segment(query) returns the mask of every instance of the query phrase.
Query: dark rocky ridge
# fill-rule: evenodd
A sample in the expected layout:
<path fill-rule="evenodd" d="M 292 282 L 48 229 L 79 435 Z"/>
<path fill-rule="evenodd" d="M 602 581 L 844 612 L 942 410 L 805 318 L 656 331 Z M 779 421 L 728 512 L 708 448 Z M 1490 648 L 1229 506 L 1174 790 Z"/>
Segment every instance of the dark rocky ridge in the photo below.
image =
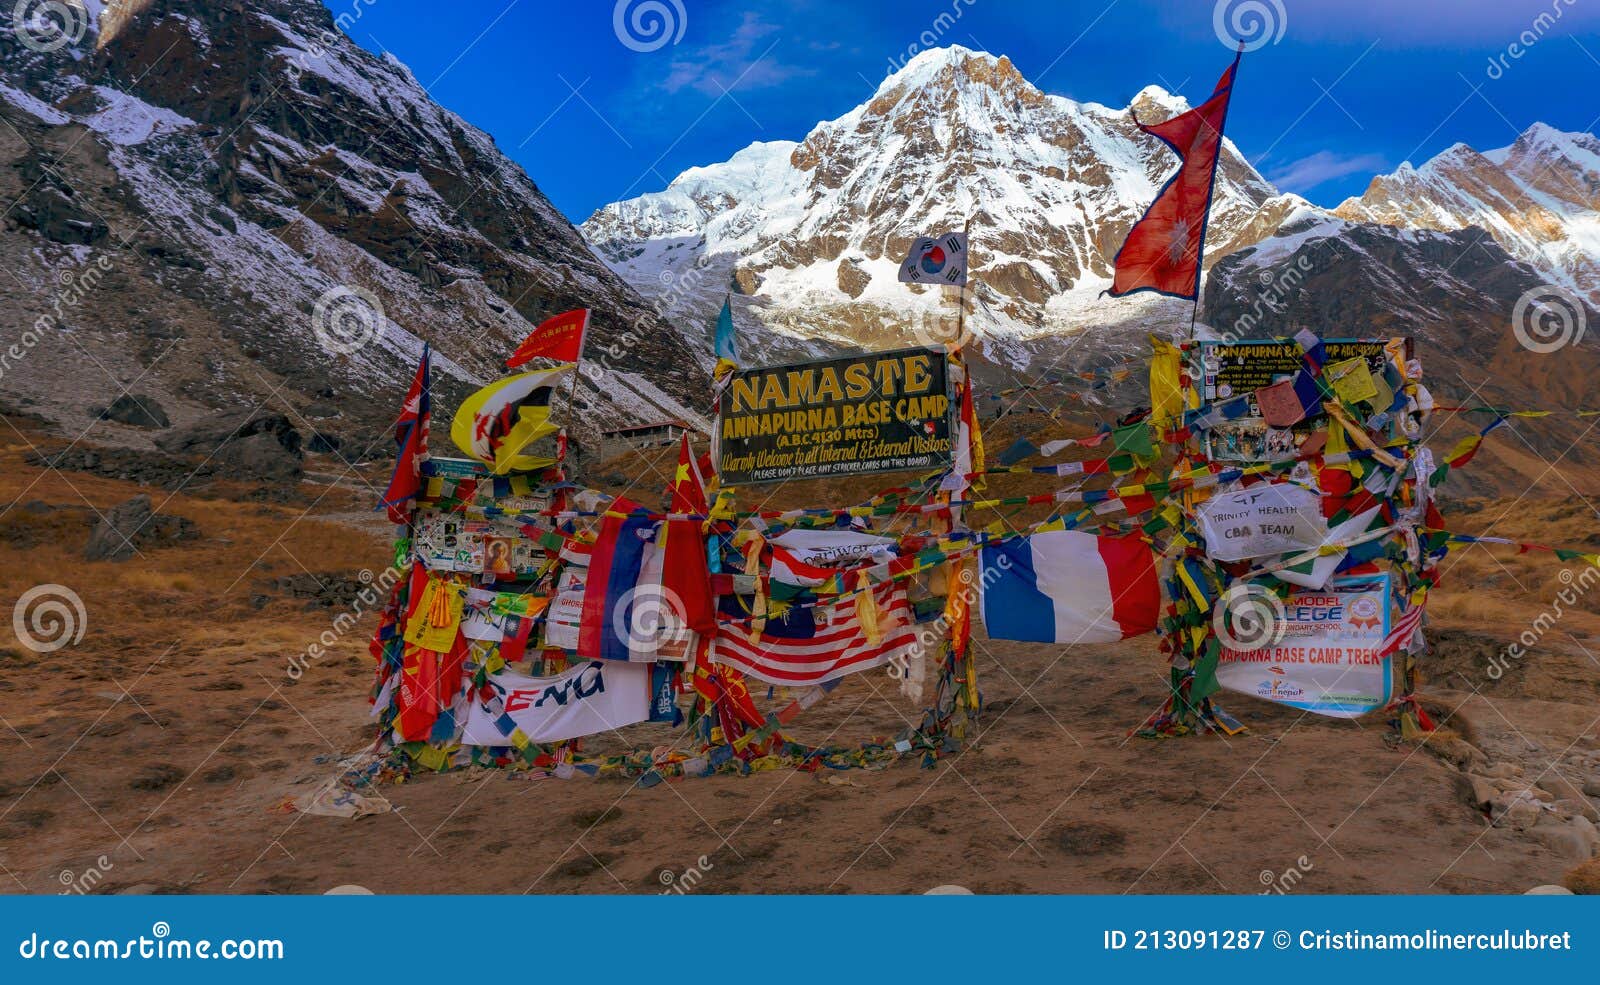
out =
<path fill-rule="evenodd" d="M 336 407 L 352 430 L 375 435 L 392 418 L 423 339 L 436 347 L 436 422 L 475 384 L 504 373 L 500 363 L 531 326 L 554 312 L 585 305 L 593 311 L 589 351 L 601 376 L 581 386 L 587 426 L 694 415 L 706 386 L 680 334 L 666 328 L 640 296 L 594 257 L 575 229 L 487 136 L 434 104 L 405 67 L 362 50 L 337 30 L 329 10 L 315 0 L 231 0 L 202 4 L 116 0 L 107 15 L 114 37 L 89 36 L 73 50 L 33 52 L 16 39 L 9 8 L 0 14 L 0 192 L 10 207 L 0 225 L 0 248 L 19 276 L 0 286 L 0 341 L 24 341 L 28 357 L 0 371 L 0 390 L 73 434 L 88 429 L 89 439 L 139 443 L 140 436 L 94 416 L 135 385 L 182 424 L 222 411 L 270 406 L 286 413 L 303 434 L 313 407 Z M 372 293 L 388 320 L 356 351 L 328 351 L 315 334 L 318 302 L 342 285 Z M 63 276 L 83 287 L 62 305 Z"/>

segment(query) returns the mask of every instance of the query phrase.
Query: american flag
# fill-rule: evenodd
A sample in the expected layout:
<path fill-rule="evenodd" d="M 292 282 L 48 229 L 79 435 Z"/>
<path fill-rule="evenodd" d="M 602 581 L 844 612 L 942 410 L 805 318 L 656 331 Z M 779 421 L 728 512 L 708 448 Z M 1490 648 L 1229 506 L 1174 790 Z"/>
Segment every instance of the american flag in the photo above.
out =
<path fill-rule="evenodd" d="M 871 589 L 878 610 L 879 640 L 871 642 L 856 615 L 856 596 L 850 594 L 830 604 L 790 609 L 785 619 L 770 619 L 757 641 L 750 641 L 748 621 L 719 622 L 711 649 L 711 660 L 772 684 L 795 687 L 822 684 L 855 672 L 877 667 L 911 652 L 917 644 L 916 626 L 902 582 L 882 582 Z"/>
<path fill-rule="evenodd" d="M 1387 657 L 1409 645 L 1413 636 L 1420 625 L 1424 610 L 1424 599 L 1419 599 L 1403 612 L 1393 625 L 1382 645 L 1379 656 Z"/>

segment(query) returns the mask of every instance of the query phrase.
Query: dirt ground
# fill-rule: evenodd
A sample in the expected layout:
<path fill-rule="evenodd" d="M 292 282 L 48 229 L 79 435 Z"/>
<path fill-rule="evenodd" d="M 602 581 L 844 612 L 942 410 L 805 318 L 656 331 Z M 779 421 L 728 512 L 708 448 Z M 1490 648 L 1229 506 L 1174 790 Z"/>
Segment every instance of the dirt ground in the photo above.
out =
<path fill-rule="evenodd" d="M 1461 742 L 1532 777 L 1567 775 L 1578 785 L 1600 749 L 1600 606 L 1588 598 L 1525 659 L 1494 679 L 1483 668 L 1560 587 L 1555 560 L 1478 547 L 1448 562 L 1459 569 L 1437 601 L 1429 691 L 1450 732 L 1438 751 L 1402 743 L 1381 719 L 1342 721 L 1309 716 L 1236 695 L 1223 704 L 1251 727 L 1242 736 L 1147 740 L 1129 734 L 1164 698 L 1164 668 L 1151 640 L 1072 649 L 980 640 L 978 669 L 986 707 L 976 742 L 928 770 L 909 760 L 875 771 L 686 779 L 642 789 L 620 779 L 535 780 L 500 772 L 431 775 L 379 789 L 396 810 L 351 821 L 292 813 L 284 803 L 339 772 L 338 759 L 368 748 L 369 615 L 296 682 L 284 670 L 342 611 L 340 588 L 386 563 L 382 525 L 352 525 L 371 500 L 358 477 L 332 466 L 343 486 L 306 482 L 289 502 L 264 502 L 250 489 L 216 485 L 170 493 L 80 473 L 43 472 L 21 458 L 42 437 L 25 427 L 0 425 L 0 602 L 47 582 L 70 586 L 84 599 L 87 628 L 77 644 L 36 655 L 0 628 L 0 882 L 7 892 L 319 893 L 352 883 L 379 893 L 814 893 L 917 893 L 952 884 L 981 893 L 1518 892 L 1559 879 L 1574 863 L 1523 832 L 1492 827 L 1461 791 Z M 790 730 L 801 741 L 853 742 L 895 733 L 917 711 L 879 671 L 855 676 Z M 162 512 L 190 518 L 202 535 L 121 563 L 81 559 L 94 514 L 144 490 Z M 1593 512 L 1570 499 L 1458 503 L 1462 528 L 1567 543 L 1594 530 Z M 643 747 L 686 743 L 682 730 L 641 725 L 608 742 Z"/>

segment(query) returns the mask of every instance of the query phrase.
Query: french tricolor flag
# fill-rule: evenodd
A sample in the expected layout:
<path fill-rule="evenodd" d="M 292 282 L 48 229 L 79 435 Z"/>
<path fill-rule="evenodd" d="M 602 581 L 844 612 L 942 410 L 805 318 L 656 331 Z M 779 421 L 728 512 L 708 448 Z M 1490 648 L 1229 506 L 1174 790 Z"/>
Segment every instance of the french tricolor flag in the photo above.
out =
<path fill-rule="evenodd" d="M 1161 598 L 1154 553 L 1136 534 L 1116 538 L 1066 530 L 1041 532 L 983 549 L 980 588 L 980 612 L 990 638 L 1063 644 L 1112 642 L 1154 631 L 1160 614 Z"/>

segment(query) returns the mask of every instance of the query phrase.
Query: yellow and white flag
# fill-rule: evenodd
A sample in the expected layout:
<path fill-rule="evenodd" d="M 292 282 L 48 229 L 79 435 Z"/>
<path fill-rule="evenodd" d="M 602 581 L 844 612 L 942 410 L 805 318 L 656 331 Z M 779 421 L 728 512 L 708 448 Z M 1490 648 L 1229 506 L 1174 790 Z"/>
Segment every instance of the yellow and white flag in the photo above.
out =
<path fill-rule="evenodd" d="M 493 474 L 502 475 L 515 471 L 531 471 L 551 467 L 557 460 L 553 457 L 524 455 L 524 451 L 539 439 L 555 433 L 560 428 L 549 421 L 551 400 L 556 386 L 577 364 L 568 363 L 551 368 L 500 379 L 477 391 L 462 403 L 452 422 L 451 435 L 453 442 L 467 455 L 488 465 Z"/>

